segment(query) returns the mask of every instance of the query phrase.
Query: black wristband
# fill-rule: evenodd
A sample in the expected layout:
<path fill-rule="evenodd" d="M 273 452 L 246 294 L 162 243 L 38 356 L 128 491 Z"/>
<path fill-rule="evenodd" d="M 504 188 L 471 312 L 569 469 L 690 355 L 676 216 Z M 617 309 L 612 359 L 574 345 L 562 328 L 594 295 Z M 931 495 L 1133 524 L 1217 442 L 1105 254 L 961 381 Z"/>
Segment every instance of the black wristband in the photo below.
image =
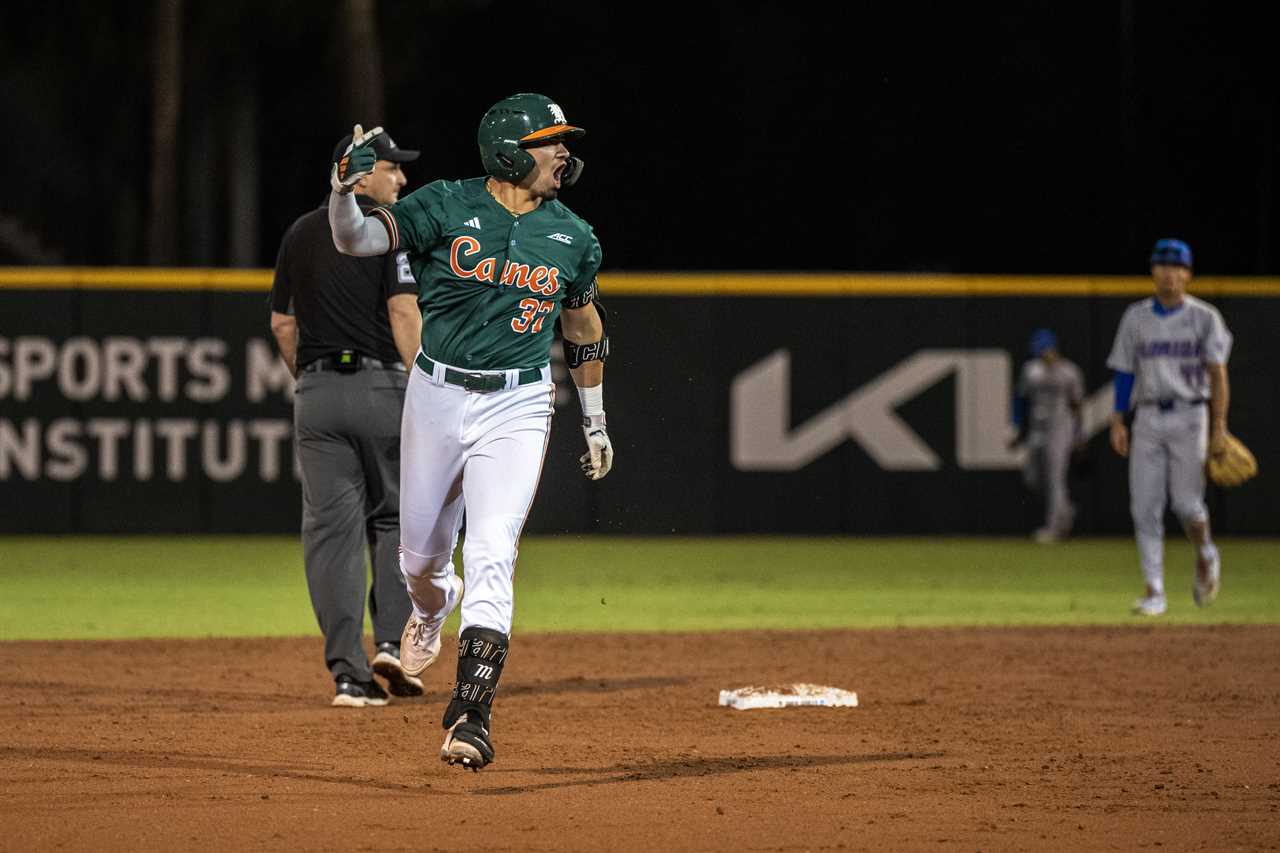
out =
<path fill-rule="evenodd" d="M 574 343 L 566 338 L 562 339 L 563 349 L 566 363 L 570 369 L 574 369 L 589 361 L 597 360 L 604 363 L 609 353 L 609 343 L 608 336 L 604 335 L 600 340 L 593 343 L 579 345 Z"/>

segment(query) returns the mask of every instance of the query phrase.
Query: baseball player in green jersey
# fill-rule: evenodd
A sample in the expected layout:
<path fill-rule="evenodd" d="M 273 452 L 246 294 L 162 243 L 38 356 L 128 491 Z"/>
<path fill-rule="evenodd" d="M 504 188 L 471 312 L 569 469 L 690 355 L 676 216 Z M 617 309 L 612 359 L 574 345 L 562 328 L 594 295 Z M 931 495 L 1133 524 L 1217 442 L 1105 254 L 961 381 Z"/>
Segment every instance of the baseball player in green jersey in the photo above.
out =
<path fill-rule="evenodd" d="M 333 168 L 329 215 L 334 242 L 340 251 L 357 257 L 404 250 L 419 285 L 419 305 L 423 313 L 422 342 L 407 388 L 401 435 L 401 566 L 413 607 L 401 640 L 401 666 L 408 675 L 417 676 L 439 656 L 442 622 L 462 600 L 456 685 L 443 718 L 442 760 L 477 770 L 492 762 L 491 709 L 508 650 L 513 608 L 513 574 L 519 537 L 535 494 L 547 445 L 554 395 L 548 358 L 556 321 L 560 321 L 566 359 L 582 405 L 587 451 L 580 460 L 589 479 L 601 479 L 614 460 L 603 408 L 603 364 L 609 348 L 596 303 L 601 248 L 590 226 L 556 199 L 582 173 L 582 160 L 571 157 L 565 144 L 586 132 L 567 123 L 561 107 L 543 95 L 519 94 L 502 100 L 484 114 L 477 136 L 486 176 L 458 181 L 435 181 L 389 206 L 361 212 L 349 190 L 374 164 L 371 141 L 381 129 L 364 134 L 357 124 L 350 151 Z M 451 560 L 465 512 L 464 579 L 459 580 Z"/>

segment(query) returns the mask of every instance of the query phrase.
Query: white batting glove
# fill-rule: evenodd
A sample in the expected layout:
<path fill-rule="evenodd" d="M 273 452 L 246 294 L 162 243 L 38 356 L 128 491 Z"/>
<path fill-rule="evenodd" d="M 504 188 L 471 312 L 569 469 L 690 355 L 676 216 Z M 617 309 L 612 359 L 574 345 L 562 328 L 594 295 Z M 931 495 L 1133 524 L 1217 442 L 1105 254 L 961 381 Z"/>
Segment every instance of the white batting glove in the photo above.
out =
<path fill-rule="evenodd" d="M 335 192 L 344 195 L 351 193 L 360 180 L 373 172 L 376 161 L 376 154 L 371 144 L 372 140 L 384 131 L 381 125 L 364 134 L 360 124 L 356 124 L 353 129 L 352 140 L 337 163 L 333 164 L 331 171 L 331 186 Z"/>
<path fill-rule="evenodd" d="M 605 414 L 583 416 L 583 430 L 589 452 L 580 457 L 581 468 L 588 479 L 599 480 L 606 476 L 612 468 L 614 454 L 610 439 L 607 434 Z"/>

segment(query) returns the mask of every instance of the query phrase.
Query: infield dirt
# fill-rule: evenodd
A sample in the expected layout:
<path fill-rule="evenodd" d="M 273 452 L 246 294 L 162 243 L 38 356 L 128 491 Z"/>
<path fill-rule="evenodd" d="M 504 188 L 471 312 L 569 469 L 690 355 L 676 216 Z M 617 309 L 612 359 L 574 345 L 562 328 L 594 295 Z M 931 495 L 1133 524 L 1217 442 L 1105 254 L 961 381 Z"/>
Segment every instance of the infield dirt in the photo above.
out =
<path fill-rule="evenodd" d="M 320 639 L 21 643 L 0 644 L 0 849 L 17 851 L 322 850 L 416 851 L 689 850 L 1224 850 L 1280 849 L 1280 626 L 1181 627 L 1146 625 L 1125 628 L 946 630 L 515 636 L 493 720 L 497 762 L 477 775 L 439 762 L 440 718 L 454 676 L 450 662 L 427 671 L 428 696 L 370 709 L 334 709 Z M 731 711 L 716 705 L 720 689 L 796 680 L 857 690 L 861 708 Z"/>

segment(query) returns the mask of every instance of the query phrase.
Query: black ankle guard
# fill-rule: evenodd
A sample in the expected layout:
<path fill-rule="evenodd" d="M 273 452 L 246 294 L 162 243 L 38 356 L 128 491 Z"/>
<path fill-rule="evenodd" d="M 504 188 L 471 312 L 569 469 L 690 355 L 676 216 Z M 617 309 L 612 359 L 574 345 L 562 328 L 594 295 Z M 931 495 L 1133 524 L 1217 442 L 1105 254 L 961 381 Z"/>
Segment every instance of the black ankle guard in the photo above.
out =
<path fill-rule="evenodd" d="M 485 729 L 489 728 L 490 710 L 508 651 L 508 636 L 490 629 L 473 627 L 465 630 L 459 638 L 459 652 L 456 683 L 443 719 L 443 727 L 447 729 L 452 726 L 463 713 L 474 712 L 481 718 Z"/>

